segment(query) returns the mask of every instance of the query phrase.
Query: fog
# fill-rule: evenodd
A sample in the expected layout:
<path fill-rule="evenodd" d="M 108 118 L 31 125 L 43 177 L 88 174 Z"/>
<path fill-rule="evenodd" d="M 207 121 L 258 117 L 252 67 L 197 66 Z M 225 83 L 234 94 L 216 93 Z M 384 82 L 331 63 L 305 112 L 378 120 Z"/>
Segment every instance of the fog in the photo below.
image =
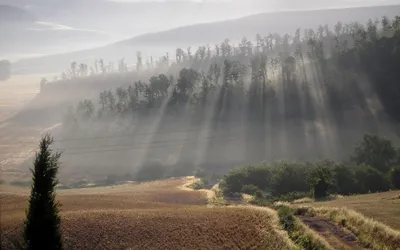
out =
<path fill-rule="evenodd" d="M 122 12 L 119 25 L 115 20 L 104 26 L 99 17 L 79 26 L 72 21 L 70 14 L 62 13 L 61 6 L 69 10 L 76 10 L 78 2 L 44 1 L 31 2 L 15 1 L 14 5 L 48 17 L 45 23 L 36 21 L 34 32 L 51 27 L 52 31 L 89 32 L 90 36 L 77 47 L 90 40 L 100 40 L 92 34 L 107 34 L 113 30 L 120 35 L 109 38 L 130 38 L 104 47 L 70 53 L 13 61 L 11 74 L 22 74 L 58 72 L 57 78 L 42 80 L 39 94 L 9 121 L 20 126 L 49 128 L 55 139 L 54 147 L 62 152 L 61 182 L 66 183 L 133 180 L 141 168 L 158 165 L 166 171 L 162 177 L 190 176 L 197 167 L 219 175 L 234 167 L 249 164 L 282 160 L 314 161 L 328 158 L 339 161 L 347 161 L 355 144 L 366 133 L 378 134 L 398 141 L 399 103 L 398 72 L 391 67 L 396 64 L 399 53 L 392 48 L 397 44 L 399 33 L 395 16 L 399 11 L 399 5 L 394 6 L 300 12 L 285 12 L 262 14 L 226 21 L 228 19 L 266 10 L 299 9 L 314 9 L 357 5 L 356 1 L 340 1 L 335 6 L 307 0 L 301 7 L 288 2 L 254 2 L 254 6 L 237 1 L 228 2 L 151 2 L 166 13 L 153 19 L 139 15 L 128 22 L 142 22 L 143 26 L 134 30 L 124 29 L 128 12 Z M 137 6 L 137 2 L 101 1 L 95 9 L 93 1 L 83 1 L 81 8 L 93 7 L 93 13 L 105 13 L 105 6 Z M 172 15 L 164 7 L 176 10 L 177 6 L 187 6 L 179 10 L 179 14 L 194 6 L 204 4 L 204 10 L 191 17 L 189 12 L 177 15 L 175 22 L 162 22 L 163 18 Z M 76 33 L 61 37 L 60 33 L 52 33 L 54 40 L 49 40 L 62 46 L 67 36 L 74 41 Z M 392 26 L 384 26 L 383 16 L 387 16 Z M 221 12 L 216 6 L 224 6 L 232 11 Z M 151 4 L 141 0 L 141 7 Z M 215 12 L 209 11 L 208 5 L 215 7 Z M 56 10 L 58 14 L 49 15 L 50 10 Z M 209 24 L 188 25 L 205 21 Z M 159 16 L 154 9 L 151 16 Z M 25 168 L 32 159 L 26 159 Z M 22 142 L 35 145 L 35 141 Z M 42 43 L 40 39 L 31 42 Z M 365 5 L 378 3 L 371 1 Z"/>

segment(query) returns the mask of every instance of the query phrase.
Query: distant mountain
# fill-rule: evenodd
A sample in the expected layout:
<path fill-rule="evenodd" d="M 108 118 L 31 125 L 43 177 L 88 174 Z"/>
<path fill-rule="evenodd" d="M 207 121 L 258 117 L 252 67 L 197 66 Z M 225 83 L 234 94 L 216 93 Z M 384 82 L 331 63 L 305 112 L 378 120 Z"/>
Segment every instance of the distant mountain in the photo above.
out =
<path fill-rule="evenodd" d="M 272 13 L 264 13 L 233 20 L 211 23 L 193 25 L 156 33 L 143 35 L 120 42 L 120 44 L 133 46 L 144 45 L 173 45 L 177 46 L 220 42 L 227 38 L 233 40 L 237 40 L 245 36 L 249 38 L 254 38 L 257 33 L 265 36 L 269 33 L 293 33 L 298 28 L 316 28 L 320 25 L 328 25 L 332 28 L 339 20 L 343 23 L 357 22 L 366 23 L 370 18 L 373 20 L 380 19 L 384 16 L 393 17 L 400 14 L 400 5 L 392 6 L 362 7 L 356 8 L 317 10 L 280 12 Z"/>
<path fill-rule="evenodd" d="M 16 7 L 5 5 L 0 5 L 0 23 L 11 22 L 27 22 L 31 23 L 36 21 L 36 17 L 30 13 L 22 9 Z"/>
<path fill-rule="evenodd" d="M 297 28 L 316 28 L 320 25 L 329 25 L 331 29 L 339 20 L 343 23 L 358 22 L 364 24 L 370 19 L 380 19 L 384 16 L 391 18 L 400 13 L 400 5 L 394 5 L 392 6 L 362 7 L 356 8 L 318 10 L 265 13 L 227 21 L 192 25 L 156 33 L 147 34 L 99 48 L 68 53 L 28 59 L 17 62 L 13 67 L 19 72 L 39 72 L 43 73 L 56 72 L 60 72 L 69 66 L 72 61 L 77 61 L 92 64 L 95 58 L 102 58 L 106 61 L 115 61 L 123 57 L 129 62 L 133 63 L 135 60 L 135 51 L 142 51 L 143 55 L 159 56 L 167 52 L 173 53 L 178 46 L 184 48 L 191 46 L 220 43 L 226 38 L 232 41 L 237 41 L 246 35 L 249 39 L 254 39 L 257 33 L 265 36 L 271 33 L 278 33 L 282 34 L 287 33 L 293 34 Z"/>

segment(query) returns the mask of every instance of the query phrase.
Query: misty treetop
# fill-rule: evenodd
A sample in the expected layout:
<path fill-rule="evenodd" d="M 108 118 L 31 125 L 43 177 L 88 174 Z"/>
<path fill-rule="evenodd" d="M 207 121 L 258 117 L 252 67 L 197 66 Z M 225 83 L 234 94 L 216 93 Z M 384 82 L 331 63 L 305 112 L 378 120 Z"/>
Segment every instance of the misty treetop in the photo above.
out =
<path fill-rule="evenodd" d="M 62 90 L 68 93 L 66 85 L 82 89 L 81 94 L 71 90 L 71 96 L 88 95 L 68 111 L 64 125 L 65 131 L 93 131 L 95 126 L 90 124 L 110 124 L 117 120 L 143 118 L 159 119 L 155 133 L 167 126 L 173 126 L 178 130 L 184 126 L 193 126 L 213 129 L 209 137 L 213 138 L 219 130 L 230 131 L 238 127 L 240 131 L 231 133 L 243 139 L 238 139 L 240 146 L 234 150 L 228 148 L 223 152 L 214 150 L 218 145 L 210 145 L 204 154 L 207 159 L 219 158 L 242 162 L 258 162 L 265 159 L 298 158 L 302 159 L 331 157 L 338 158 L 345 157 L 352 144 L 366 132 L 377 133 L 400 133 L 396 125 L 399 120 L 400 101 L 399 72 L 396 68 L 400 61 L 400 16 L 391 20 L 384 16 L 380 22 L 371 20 L 365 25 L 357 23 L 343 24 L 339 22 L 332 28 L 322 25 L 316 30 L 298 30 L 292 35 L 271 34 L 264 36 L 257 34 L 255 41 L 244 38 L 237 45 L 227 39 L 219 44 L 201 46 L 195 51 L 190 47 L 176 49 L 175 61 L 167 54 L 160 58 L 149 57 L 146 62 L 138 51 L 136 65 L 128 65 L 122 58 L 116 67 L 99 59 L 92 67 L 72 63 L 70 71 L 63 74 L 63 79 L 45 85 L 43 93 Z M 193 155 L 180 153 L 190 160 Z M 193 152 L 197 146 L 190 146 Z M 234 147 L 235 143 L 228 145 Z"/>

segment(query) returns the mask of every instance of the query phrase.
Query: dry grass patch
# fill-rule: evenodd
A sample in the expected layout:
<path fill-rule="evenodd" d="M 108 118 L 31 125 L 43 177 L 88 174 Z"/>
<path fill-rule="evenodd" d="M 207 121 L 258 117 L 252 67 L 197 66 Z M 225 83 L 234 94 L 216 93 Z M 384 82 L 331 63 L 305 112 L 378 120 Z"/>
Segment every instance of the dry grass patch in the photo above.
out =
<path fill-rule="evenodd" d="M 356 211 L 368 217 L 381 222 L 388 225 L 396 230 L 400 230 L 400 191 L 392 191 L 388 192 L 350 196 L 346 196 L 339 199 L 329 201 L 321 202 L 314 202 L 308 205 L 315 207 L 323 206 L 324 207 L 342 207 L 351 209 Z"/>
<path fill-rule="evenodd" d="M 304 214 L 310 216 L 316 216 L 332 220 L 346 228 L 356 235 L 359 241 L 366 247 L 374 249 L 397 249 L 400 245 L 400 232 L 391 228 L 386 225 L 364 216 L 356 211 L 344 208 L 326 207 L 297 207 L 297 214 Z"/>

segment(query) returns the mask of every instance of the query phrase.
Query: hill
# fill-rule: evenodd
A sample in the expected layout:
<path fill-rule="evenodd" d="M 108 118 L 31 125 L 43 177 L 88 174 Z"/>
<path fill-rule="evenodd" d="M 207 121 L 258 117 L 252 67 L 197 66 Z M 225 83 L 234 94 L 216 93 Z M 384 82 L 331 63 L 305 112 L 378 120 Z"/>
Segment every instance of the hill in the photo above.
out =
<path fill-rule="evenodd" d="M 117 59 L 124 58 L 131 63 L 135 61 L 135 55 L 136 51 L 142 51 L 143 55 L 156 56 L 164 55 L 167 52 L 174 54 L 177 47 L 185 48 L 189 46 L 194 46 L 208 44 L 212 45 L 221 42 L 227 38 L 235 42 L 245 36 L 253 40 L 258 32 L 265 37 L 270 33 L 292 33 L 298 28 L 317 28 L 318 26 L 327 24 L 332 29 L 335 24 L 339 21 L 343 23 L 357 22 L 365 23 L 370 19 L 379 19 L 383 16 L 393 17 L 400 12 L 400 5 L 394 5 L 392 6 L 364 7 L 341 9 L 298 11 L 270 13 L 266 13 L 249 16 L 243 18 L 219 22 L 198 24 L 140 36 L 103 47 L 87 50 L 28 59 L 19 61 L 13 66 L 15 71 L 19 73 L 36 72 L 40 73 L 59 72 L 65 70 L 72 61 L 78 61 L 90 64 L 97 58 L 103 58 L 107 61 L 116 61 Z"/>
<path fill-rule="evenodd" d="M 161 45 L 186 46 L 220 42 L 227 38 L 235 41 L 240 39 L 245 36 L 252 40 L 257 33 L 266 36 L 270 33 L 277 33 L 281 34 L 288 33 L 292 33 L 298 28 L 311 28 L 315 29 L 320 25 L 327 25 L 332 28 L 339 21 L 343 23 L 347 23 L 356 22 L 365 23 L 370 19 L 380 18 L 383 16 L 393 17 L 400 12 L 400 4 L 393 6 L 362 7 L 354 8 L 317 10 L 293 11 L 257 14 L 238 19 L 219 22 L 193 25 L 170 30 L 162 32 L 144 35 L 120 42 L 120 44 L 134 46 L 145 45 L 163 46 Z"/>

